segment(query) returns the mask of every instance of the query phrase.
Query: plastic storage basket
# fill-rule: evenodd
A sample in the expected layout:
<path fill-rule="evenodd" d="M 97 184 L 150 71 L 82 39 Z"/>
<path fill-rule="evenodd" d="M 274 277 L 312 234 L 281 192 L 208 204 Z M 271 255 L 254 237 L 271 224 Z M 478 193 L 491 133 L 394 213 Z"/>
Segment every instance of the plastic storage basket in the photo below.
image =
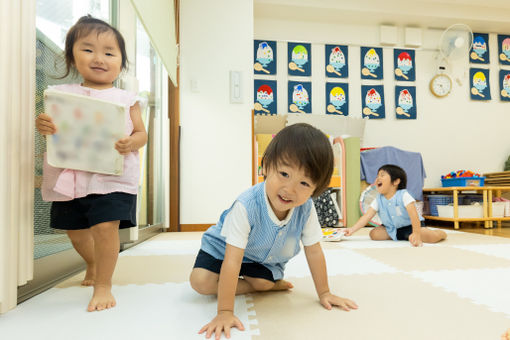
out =
<path fill-rule="evenodd" d="M 459 177 L 455 178 L 441 179 L 442 185 L 444 187 L 456 187 L 477 186 L 483 186 L 484 184 L 485 177 Z"/>
<path fill-rule="evenodd" d="M 453 203 L 453 196 L 451 195 L 428 195 L 429 207 L 429 211 L 431 216 L 438 216 L 438 212 L 437 207 L 439 205 L 447 205 L 451 203 Z M 458 199 L 461 200 L 460 196 Z"/>

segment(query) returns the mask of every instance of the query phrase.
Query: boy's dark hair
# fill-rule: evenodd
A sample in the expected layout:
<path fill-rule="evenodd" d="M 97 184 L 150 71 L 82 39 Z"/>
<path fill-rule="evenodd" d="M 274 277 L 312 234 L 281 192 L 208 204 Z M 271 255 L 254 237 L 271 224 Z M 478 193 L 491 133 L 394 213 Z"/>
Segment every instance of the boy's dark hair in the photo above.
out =
<path fill-rule="evenodd" d="M 304 123 L 298 123 L 286 127 L 279 132 L 272 140 L 265 151 L 261 162 L 262 168 L 266 171 L 269 169 L 274 169 L 280 164 L 296 165 L 304 170 L 306 174 L 313 182 L 316 188 L 312 195 L 314 197 L 319 196 L 328 186 L 332 175 L 334 163 L 334 158 L 331 143 L 323 132 L 308 124 Z"/>
<path fill-rule="evenodd" d="M 127 64 L 128 62 L 124 39 L 118 30 L 104 21 L 93 17 L 89 15 L 82 17 L 71 27 L 66 36 L 64 54 L 66 68 L 66 72 L 60 79 L 64 78 L 71 73 L 76 71 L 73 66 L 74 62 L 73 47 L 75 42 L 80 38 L 87 35 L 92 32 L 96 32 L 98 35 L 109 31 L 113 33 L 117 41 L 122 57 L 121 70 L 127 68 Z"/>
<path fill-rule="evenodd" d="M 378 171 L 378 172 L 382 170 L 389 174 L 392 183 L 396 181 L 398 179 L 400 179 L 400 182 L 397 188 L 397 190 L 405 189 L 407 184 L 407 176 L 405 171 L 400 167 L 396 165 L 391 164 L 388 164 L 381 166 Z"/>

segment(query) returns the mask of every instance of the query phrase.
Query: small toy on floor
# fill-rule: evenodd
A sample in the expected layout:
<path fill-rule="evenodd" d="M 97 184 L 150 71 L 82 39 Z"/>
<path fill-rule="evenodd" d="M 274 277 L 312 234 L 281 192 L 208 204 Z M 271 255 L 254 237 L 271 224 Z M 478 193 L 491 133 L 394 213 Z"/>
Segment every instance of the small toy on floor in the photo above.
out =
<path fill-rule="evenodd" d="M 510 327 L 508 330 L 501 335 L 501 340 L 510 340 Z"/>
<path fill-rule="evenodd" d="M 343 238 L 344 234 L 344 231 L 339 229 L 340 228 L 322 228 L 323 237 L 322 238 L 323 241 L 339 241 Z"/>

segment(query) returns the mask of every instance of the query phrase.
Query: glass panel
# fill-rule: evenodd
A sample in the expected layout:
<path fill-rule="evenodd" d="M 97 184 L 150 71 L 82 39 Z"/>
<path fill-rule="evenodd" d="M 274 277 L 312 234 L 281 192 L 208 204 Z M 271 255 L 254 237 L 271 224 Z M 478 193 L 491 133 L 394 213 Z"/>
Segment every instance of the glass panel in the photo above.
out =
<path fill-rule="evenodd" d="M 151 225 L 163 223 L 164 186 L 162 182 L 162 170 L 161 161 L 162 157 L 161 148 L 161 102 L 162 98 L 161 85 L 161 80 L 162 69 L 161 62 L 151 44 L 150 39 L 139 20 L 137 20 L 136 57 L 136 75 L 139 86 L 139 95 L 145 98 L 148 104 L 147 108 L 142 113 L 142 117 L 149 136 L 149 140 L 146 147 L 141 150 L 141 177 L 139 201 L 139 218 L 138 220 L 140 225 Z"/>
<path fill-rule="evenodd" d="M 63 50 L 66 32 L 81 16 L 89 14 L 107 21 L 109 20 L 110 0 L 91 0 L 87 1 L 79 0 L 37 0 L 36 25 L 37 30 L 36 53 L 36 116 L 43 111 L 43 91 L 50 85 L 81 82 L 80 78 L 69 76 L 62 79 L 57 79 L 64 74 Z M 36 259 L 63 251 L 73 247 L 65 234 L 49 227 L 51 203 L 42 201 L 40 187 L 42 179 L 42 166 L 43 154 L 46 149 L 45 138 L 35 132 L 35 164 L 34 221 L 34 258 Z"/>

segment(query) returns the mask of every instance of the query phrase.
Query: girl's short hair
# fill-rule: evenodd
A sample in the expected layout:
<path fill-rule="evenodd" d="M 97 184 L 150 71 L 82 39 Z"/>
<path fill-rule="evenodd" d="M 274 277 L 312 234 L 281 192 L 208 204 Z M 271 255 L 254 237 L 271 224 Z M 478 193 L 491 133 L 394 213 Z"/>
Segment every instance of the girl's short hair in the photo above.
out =
<path fill-rule="evenodd" d="M 294 165 L 303 168 L 306 174 L 313 182 L 316 187 L 312 196 L 317 197 L 328 187 L 333 172 L 334 158 L 331 143 L 324 133 L 311 125 L 304 123 L 298 123 L 286 127 L 279 132 L 272 140 L 265 151 L 261 163 L 262 167 L 265 171 L 269 169 L 276 169 L 279 164 Z"/>
<path fill-rule="evenodd" d="M 382 170 L 389 174 L 392 183 L 396 181 L 398 179 L 400 179 L 400 182 L 397 188 L 397 190 L 406 189 L 407 181 L 407 176 L 405 171 L 400 167 L 396 165 L 391 164 L 388 164 L 381 166 L 378 171 L 378 172 Z"/>
<path fill-rule="evenodd" d="M 64 55 L 66 67 L 66 73 L 60 78 L 64 78 L 70 74 L 71 72 L 77 72 L 73 66 L 74 62 L 73 47 L 76 41 L 80 38 L 87 35 L 92 32 L 96 32 L 98 35 L 107 32 L 112 32 L 116 38 L 121 54 L 122 59 L 121 64 L 121 70 L 127 68 L 127 64 L 128 62 L 124 39 L 119 31 L 114 27 L 102 20 L 93 17 L 89 15 L 80 18 L 69 30 L 66 36 Z"/>

